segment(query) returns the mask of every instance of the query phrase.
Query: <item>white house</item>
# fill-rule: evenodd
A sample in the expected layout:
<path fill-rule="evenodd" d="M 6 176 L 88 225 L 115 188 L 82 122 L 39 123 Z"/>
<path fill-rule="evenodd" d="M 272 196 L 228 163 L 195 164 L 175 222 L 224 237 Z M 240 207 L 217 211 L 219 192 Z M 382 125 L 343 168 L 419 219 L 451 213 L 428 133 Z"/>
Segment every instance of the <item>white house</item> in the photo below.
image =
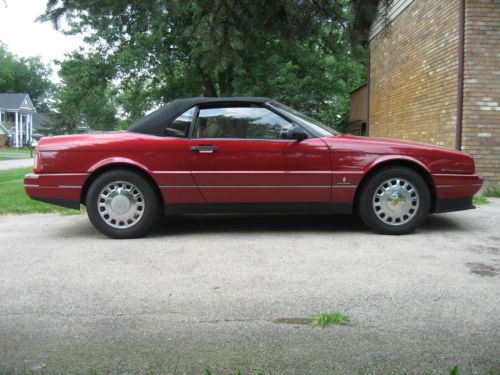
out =
<path fill-rule="evenodd" d="M 0 134 L 7 132 L 9 133 L 4 135 L 10 142 L 12 147 L 21 147 L 32 142 L 33 138 L 33 116 L 36 112 L 36 111 L 27 93 L 0 93 Z"/>

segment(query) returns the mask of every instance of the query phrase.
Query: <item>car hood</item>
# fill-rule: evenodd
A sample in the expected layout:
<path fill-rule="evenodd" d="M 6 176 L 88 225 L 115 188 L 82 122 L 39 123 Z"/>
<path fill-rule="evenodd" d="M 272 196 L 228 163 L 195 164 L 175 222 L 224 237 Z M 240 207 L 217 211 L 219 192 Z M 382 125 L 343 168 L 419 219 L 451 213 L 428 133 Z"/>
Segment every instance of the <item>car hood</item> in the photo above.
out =
<path fill-rule="evenodd" d="M 473 158 L 469 155 L 457 150 L 450 149 L 445 147 L 407 140 L 398 140 L 386 138 L 369 137 L 355 136 L 346 134 L 327 138 L 323 138 L 333 152 L 339 152 L 347 154 L 362 154 L 367 155 L 366 160 L 376 160 L 381 155 L 388 157 L 394 156 L 406 159 L 412 159 L 429 166 L 432 171 L 459 171 L 459 173 L 473 173 L 475 168 Z"/>
<path fill-rule="evenodd" d="M 402 150 L 411 150 L 417 153 L 425 153 L 431 151 L 445 152 L 446 153 L 456 155 L 467 155 L 462 152 L 441 146 L 408 140 L 400 140 L 387 138 L 375 137 L 356 136 L 347 134 L 342 134 L 342 135 L 326 138 L 325 141 L 331 146 L 337 145 L 340 141 L 345 144 L 352 146 L 354 150 L 361 149 L 365 152 L 374 153 L 398 153 Z"/>
<path fill-rule="evenodd" d="M 409 140 L 403 140 L 395 139 L 380 137 L 369 137 L 370 141 L 380 144 L 397 145 L 414 148 L 423 149 L 429 149 L 451 151 L 456 151 L 443 146 L 430 144 L 422 142 L 415 141 Z M 362 141 L 367 137 L 355 136 L 347 136 L 355 140 Z"/>

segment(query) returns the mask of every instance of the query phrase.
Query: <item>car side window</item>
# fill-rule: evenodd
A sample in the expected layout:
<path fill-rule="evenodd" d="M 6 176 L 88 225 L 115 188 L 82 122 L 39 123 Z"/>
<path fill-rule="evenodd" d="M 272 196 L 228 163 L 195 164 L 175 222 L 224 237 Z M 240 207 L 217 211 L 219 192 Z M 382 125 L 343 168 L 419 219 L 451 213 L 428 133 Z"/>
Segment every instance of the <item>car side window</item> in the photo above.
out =
<path fill-rule="evenodd" d="M 188 138 L 189 131 L 195 112 L 195 108 L 193 107 L 182 114 L 173 121 L 165 128 L 164 135 L 169 137 Z"/>
<path fill-rule="evenodd" d="M 225 107 L 223 108 L 214 108 L 200 109 L 198 117 L 196 122 L 194 134 L 194 138 L 226 138 L 249 139 L 286 139 L 288 134 L 288 130 L 292 128 L 293 124 L 285 119 L 266 108 L 256 107 Z"/>

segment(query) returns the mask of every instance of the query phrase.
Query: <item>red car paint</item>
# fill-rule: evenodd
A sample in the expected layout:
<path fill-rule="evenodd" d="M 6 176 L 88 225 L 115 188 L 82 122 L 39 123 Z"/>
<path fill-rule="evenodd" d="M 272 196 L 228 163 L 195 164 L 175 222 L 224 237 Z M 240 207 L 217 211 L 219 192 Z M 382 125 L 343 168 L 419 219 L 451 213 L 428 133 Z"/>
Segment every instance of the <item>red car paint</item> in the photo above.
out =
<path fill-rule="evenodd" d="M 124 165 L 141 170 L 150 176 L 161 192 L 165 204 L 206 203 L 267 203 L 271 202 L 290 203 L 310 202 L 343 203 L 352 206 L 358 189 L 366 175 L 380 166 L 391 164 L 404 164 L 418 170 L 427 177 L 433 198 L 433 208 L 439 201 L 456 198 L 470 198 L 481 188 L 483 180 L 475 171 L 473 158 L 461 152 L 421 143 L 344 135 L 319 138 L 309 138 L 300 142 L 286 139 L 272 140 L 171 138 L 128 132 L 112 132 L 42 138 L 37 147 L 38 163 L 35 173 L 27 175 L 24 180 L 26 193 L 32 198 L 75 207 L 85 202 L 84 194 L 93 174 L 98 173 L 104 168 L 111 168 Z M 191 146 L 217 146 L 217 152 L 192 152 Z"/>

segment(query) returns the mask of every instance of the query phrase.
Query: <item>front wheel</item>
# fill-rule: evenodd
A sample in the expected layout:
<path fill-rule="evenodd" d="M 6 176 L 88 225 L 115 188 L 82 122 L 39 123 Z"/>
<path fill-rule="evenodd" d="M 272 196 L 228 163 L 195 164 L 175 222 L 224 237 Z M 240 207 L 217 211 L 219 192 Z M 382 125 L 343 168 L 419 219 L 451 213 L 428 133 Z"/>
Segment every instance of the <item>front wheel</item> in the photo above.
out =
<path fill-rule="evenodd" d="M 89 188 L 86 199 L 86 205 L 88 216 L 93 225 L 102 233 L 111 238 L 133 238 L 142 236 L 154 223 L 158 216 L 159 206 L 158 199 L 150 183 L 139 174 L 126 170 L 113 170 L 98 176 Z"/>
<path fill-rule="evenodd" d="M 364 223 L 370 228 L 379 233 L 399 235 L 413 232 L 425 219 L 430 209 L 430 194 L 426 183 L 420 175 L 411 169 L 403 167 L 389 167 L 372 175 L 362 188 L 358 204 L 359 213 Z"/>

